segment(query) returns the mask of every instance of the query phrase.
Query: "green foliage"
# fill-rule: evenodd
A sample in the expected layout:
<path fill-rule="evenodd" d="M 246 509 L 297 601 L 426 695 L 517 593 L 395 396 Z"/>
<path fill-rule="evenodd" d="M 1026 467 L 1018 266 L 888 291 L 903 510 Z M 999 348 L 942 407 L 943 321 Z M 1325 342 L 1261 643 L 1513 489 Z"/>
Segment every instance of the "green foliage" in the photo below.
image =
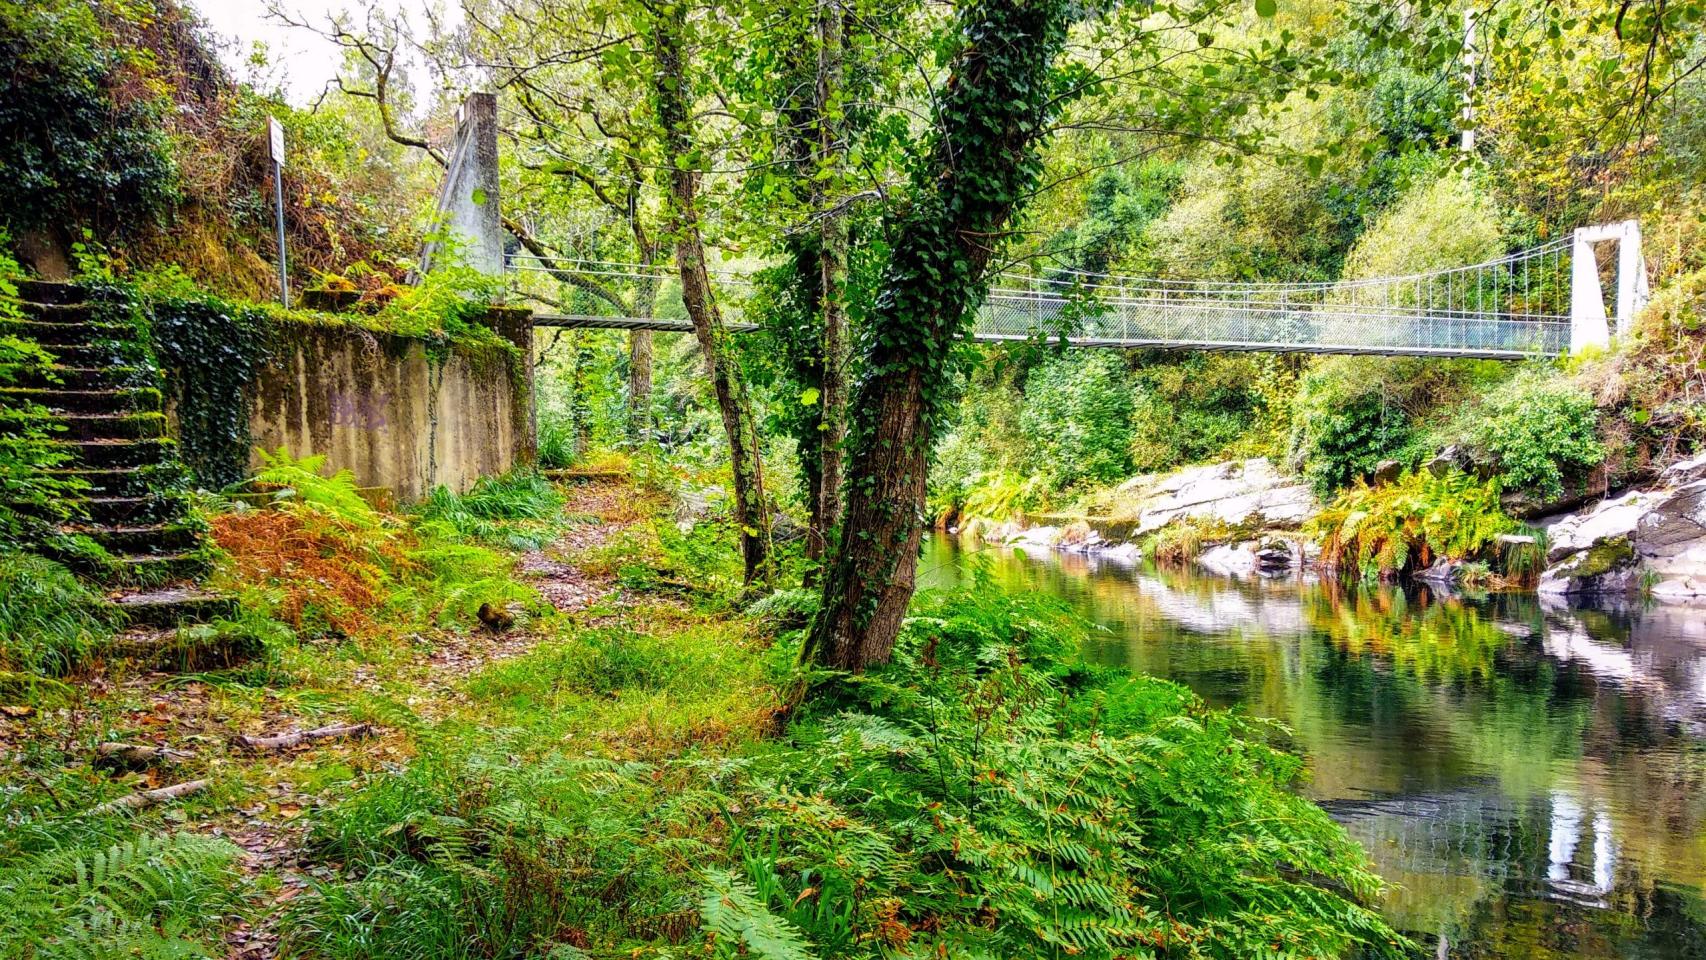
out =
<path fill-rule="evenodd" d="M 173 960 L 221 956 L 216 919 L 237 906 L 239 849 L 228 841 L 185 832 L 165 835 L 141 834 L 108 841 L 86 828 L 65 834 L 92 833 L 94 838 L 49 844 L 39 842 L 33 830 L 21 830 L 0 842 L 0 909 L 8 919 L 0 929 L 0 955 L 41 960 Z"/>
<path fill-rule="evenodd" d="M 266 314 L 254 307 L 226 301 L 190 287 L 180 294 L 152 299 L 146 304 L 153 347 L 160 364 L 165 368 L 167 393 L 175 402 L 182 457 L 204 486 L 215 489 L 237 482 L 248 473 L 251 445 L 249 426 L 254 394 L 252 386 L 270 355 Z"/>
<path fill-rule="evenodd" d="M 82 482 L 58 477 L 45 471 L 66 464 L 71 456 L 54 442 L 64 429 L 44 405 L 7 398 L 0 406 L 0 539 L 16 543 L 38 541 L 47 536 L 53 523 L 70 518 L 76 510 L 71 498 L 83 488 Z M 15 282 L 22 272 L 9 250 L 10 235 L 0 227 L 0 388 L 49 373 L 54 357 L 36 342 L 6 331 L 7 322 L 22 319 Z"/>
<path fill-rule="evenodd" d="M 1494 464 L 1505 490 L 1529 492 L 1544 500 L 1561 496 L 1565 479 L 1580 479 L 1586 470 L 1601 463 L 1607 454 L 1597 435 L 1598 414 L 1592 397 L 1581 387 L 1555 375 L 1537 371 L 1525 371 L 1488 395 L 1482 403 L 1464 413 L 1462 430 L 1468 442 Z"/>
<path fill-rule="evenodd" d="M 457 494 L 442 486 L 436 487 L 415 511 L 421 525 L 434 535 L 449 540 L 466 540 L 514 550 L 538 549 L 555 537 L 565 499 L 561 491 L 552 483 L 536 473 L 517 471 L 498 477 L 481 477 L 467 493 Z"/>
<path fill-rule="evenodd" d="M 99 613 L 100 599 L 64 567 L 48 559 L 0 547 L 0 671 L 19 671 L 56 676 L 69 672 L 112 634 L 109 626 Z"/>
<path fill-rule="evenodd" d="M 342 524 L 361 529 L 377 529 L 384 519 L 359 493 L 353 473 L 346 468 L 328 476 L 324 474 L 326 458 L 323 454 L 293 459 L 283 447 L 274 452 L 258 451 L 264 466 L 247 484 L 269 494 L 274 501 L 300 503 Z"/>
<path fill-rule="evenodd" d="M 1318 363 L 1302 378 L 1292 412 L 1290 458 L 1322 497 L 1372 472 L 1381 460 L 1390 459 L 1411 465 L 1432 451 L 1426 420 L 1442 410 L 1486 390 L 1505 373 L 1498 363 L 1397 358 L 1337 357 Z"/>
<path fill-rule="evenodd" d="M 1380 887 L 1353 845 L 1320 810 L 1285 788 L 1301 764 L 1264 744 L 1265 732 L 1247 720 L 1208 710 L 1188 692 L 1171 684 L 1074 666 L 1083 628 L 1050 599 L 1006 594 L 982 582 L 962 593 L 922 596 L 902 633 L 893 664 L 841 682 L 840 695 L 818 699 L 795 725 L 800 754 L 770 768 L 742 803 L 759 809 L 734 838 L 746 877 L 776 921 L 751 911 L 750 922 L 785 932 L 790 922 L 825 956 L 869 956 L 885 949 L 921 955 L 1114 957 L 1157 947 L 1209 957 L 1246 957 L 1281 946 L 1293 955 L 1338 956 L 1357 943 L 1376 955 L 1397 953 L 1397 939 L 1366 904 Z"/>
<path fill-rule="evenodd" d="M 1119 355 L 1109 352 L 1054 356 L 1029 372 L 1025 387 L 1025 405 L 1020 417 L 1020 428 L 1030 450 L 1030 471 L 1048 477 L 1058 490 L 1082 483 L 1106 483 L 1123 478 L 1130 470 L 1132 396 Z"/>
<path fill-rule="evenodd" d="M 1497 480 L 1484 483 L 1454 470 L 1439 477 L 1426 470 L 1405 472 L 1393 483 L 1373 487 L 1361 482 L 1344 490 L 1306 525 L 1305 532 L 1320 540 L 1323 563 L 1336 569 L 1354 569 L 1364 579 L 1387 579 L 1441 559 L 1450 561 L 1497 560 L 1499 536 L 1525 532 L 1521 524 L 1502 513 Z"/>
<path fill-rule="evenodd" d="M 16 231 L 38 229 L 59 232 L 76 224 L 104 230 L 140 227 L 160 214 L 176 195 L 177 171 L 162 121 L 166 106 L 142 80 L 143 51 L 115 46 L 94 6 L 74 0 L 8 0 L 0 4 L 0 59 L 9 65 L 0 77 L 0 128 L 8 132 L 0 142 L 0 224 Z M 122 23 L 125 13 L 116 7 L 105 12 Z"/>
<path fill-rule="evenodd" d="M 962 592 L 921 597 L 890 666 L 834 681 L 794 719 L 787 739 L 645 750 L 642 731 L 687 721 L 661 715 L 749 672 L 761 658 L 707 638 L 643 634 L 621 626 L 587 631 L 476 675 L 466 692 L 485 708 L 478 729 L 452 723 L 422 730 L 422 751 L 405 769 L 373 775 L 352 797 L 316 816 L 309 849 L 347 868 L 292 904 L 284 926 L 287 951 L 326 958 L 604 956 L 682 951 L 729 957 L 1070 956 L 1109 958 L 1150 951 L 1240 959 L 1282 944 L 1282 956 L 1341 956 L 1359 944 L 1374 956 L 1398 954 L 1399 940 L 1367 906 L 1381 889 L 1350 839 L 1318 808 L 1289 788 L 1302 762 L 1267 745 L 1271 729 L 1207 707 L 1182 687 L 1077 665 L 1084 627 L 1049 598 L 1008 595 L 983 581 Z M 563 731 L 572 718 L 649 702 L 641 727 L 612 742 L 613 758 Z M 798 606 L 780 594 L 771 607 Z"/>

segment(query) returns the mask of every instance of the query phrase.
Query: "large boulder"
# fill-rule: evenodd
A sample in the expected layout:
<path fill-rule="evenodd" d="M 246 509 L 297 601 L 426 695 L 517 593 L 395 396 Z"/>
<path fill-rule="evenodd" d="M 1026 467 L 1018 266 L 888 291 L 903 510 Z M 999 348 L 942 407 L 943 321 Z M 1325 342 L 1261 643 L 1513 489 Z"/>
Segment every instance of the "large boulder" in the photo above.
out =
<path fill-rule="evenodd" d="M 1631 594 L 1639 591 L 1643 578 L 1640 562 L 1628 535 L 1606 537 L 1569 556 L 1543 573 L 1538 587 L 1539 593 L 1556 595 L 1573 594 L 1595 595 L 1606 594 Z"/>
<path fill-rule="evenodd" d="M 1634 547 L 1647 570 L 1652 595 L 1667 599 L 1706 596 L 1706 480 L 1696 480 L 1677 489 L 1662 503 L 1657 505 L 1640 519 L 1636 529 Z"/>
<path fill-rule="evenodd" d="M 1280 473 L 1266 457 L 1188 468 L 1163 475 L 1138 477 L 1122 485 L 1122 492 L 1139 495 L 1136 535 L 1151 533 L 1177 520 L 1212 521 L 1255 529 L 1293 529 L 1319 512 L 1319 504 L 1308 485 Z"/>
<path fill-rule="evenodd" d="M 1540 591 L 1549 594 L 1632 594 L 1646 589 L 1657 598 L 1678 600 L 1706 597 L 1706 455 L 1671 466 L 1662 474 L 1658 486 L 1602 501 L 1590 508 L 1561 518 L 1548 527 L 1550 568 L 1541 576 Z"/>

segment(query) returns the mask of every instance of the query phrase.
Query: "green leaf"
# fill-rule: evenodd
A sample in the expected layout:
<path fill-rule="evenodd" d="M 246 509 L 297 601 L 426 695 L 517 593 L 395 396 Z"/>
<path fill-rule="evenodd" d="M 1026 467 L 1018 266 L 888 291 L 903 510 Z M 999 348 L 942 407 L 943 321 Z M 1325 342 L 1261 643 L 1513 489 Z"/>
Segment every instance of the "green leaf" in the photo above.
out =
<path fill-rule="evenodd" d="M 799 398 L 802 406 L 815 406 L 819 402 L 820 394 L 820 389 L 813 387 L 808 387 L 802 391 Z"/>
<path fill-rule="evenodd" d="M 1275 16 L 1277 12 L 1277 0 L 1255 0 L 1255 10 L 1258 16 L 1265 18 L 1271 18 Z"/>
<path fill-rule="evenodd" d="M 471 197 L 472 202 L 478 206 L 484 206 L 487 200 L 487 193 L 485 189 L 477 186 L 472 192 Z"/>

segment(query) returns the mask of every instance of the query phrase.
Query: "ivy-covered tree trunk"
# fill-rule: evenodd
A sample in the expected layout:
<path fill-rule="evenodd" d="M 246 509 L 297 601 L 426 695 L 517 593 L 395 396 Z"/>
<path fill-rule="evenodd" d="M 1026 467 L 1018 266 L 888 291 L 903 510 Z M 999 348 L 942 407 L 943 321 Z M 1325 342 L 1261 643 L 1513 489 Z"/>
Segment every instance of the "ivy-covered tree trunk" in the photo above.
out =
<path fill-rule="evenodd" d="M 687 23 L 685 3 L 664 2 L 653 5 L 646 36 L 654 66 L 653 93 L 669 176 L 669 231 L 673 239 L 684 304 L 700 346 L 729 444 L 735 517 L 739 530 L 747 586 L 768 581 L 769 516 L 763 489 L 758 436 L 744 380 L 723 342 L 725 333 L 709 278 L 699 222 L 698 189 L 699 175 L 692 160 L 694 148 L 690 93 L 682 47 Z"/>
<path fill-rule="evenodd" d="M 650 441 L 653 433 L 652 402 L 654 345 L 652 330 L 633 330 L 630 335 L 628 420 L 628 434 L 630 440 L 640 443 Z M 650 319 L 654 315 L 659 283 L 658 278 L 648 276 L 638 279 L 633 299 L 631 315 L 640 320 Z M 653 258 L 648 257 L 648 266 Z"/>
<path fill-rule="evenodd" d="M 819 472 L 817 488 L 813 493 L 815 540 L 825 549 L 841 520 L 843 447 L 846 433 L 847 375 L 847 321 L 844 299 L 847 240 L 846 216 L 823 209 L 819 228 L 818 263 L 822 308 L 822 373 Z M 814 103 L 820 157 L 837 158 L 845 148 L 837 140 L 839 125 L 835 123 L 842 83 L 843 17 L 835 0 L 817 0 L 818 61 Z M 820 193 L 818 207 L 828 199 Z"/>
<path fill-rule="evenodd" d="M 894 251 L 861 341 L 861 371 L 850 406 L 845 510 L 838 547 L 824 583 L 823 603 L 805 653 L 827 667 L 856 671 L 888 661 L 915 584 L 930 449 L 951 396 L 958 342 L 987 289 L 987 271 L 1020 202 L 1034 189 L 1040 170 L 1039 145 L 1054 105 L 1053 61 L 1063 46 L 1068 20 L 1069 0 L 975 0 L 964 7 L 958 19 L 963 45 L 955 57 L 951 79 L 938 103 L 932 151 L 914 183 L 911 203 L 891 226 Z"/>

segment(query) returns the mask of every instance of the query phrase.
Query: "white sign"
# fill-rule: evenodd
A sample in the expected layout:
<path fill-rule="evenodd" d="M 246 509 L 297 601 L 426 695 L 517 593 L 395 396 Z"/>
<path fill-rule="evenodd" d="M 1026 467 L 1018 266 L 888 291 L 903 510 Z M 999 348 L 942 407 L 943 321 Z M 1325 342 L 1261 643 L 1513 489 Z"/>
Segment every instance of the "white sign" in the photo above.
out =
<path fill-rule="evenodd" d="M 276 118 L 268 117 L 268 128 L 270 151 L 270 157 L 276 164 L 283 165 L 285 161 L 285 152 L 284 129 Z"/>

